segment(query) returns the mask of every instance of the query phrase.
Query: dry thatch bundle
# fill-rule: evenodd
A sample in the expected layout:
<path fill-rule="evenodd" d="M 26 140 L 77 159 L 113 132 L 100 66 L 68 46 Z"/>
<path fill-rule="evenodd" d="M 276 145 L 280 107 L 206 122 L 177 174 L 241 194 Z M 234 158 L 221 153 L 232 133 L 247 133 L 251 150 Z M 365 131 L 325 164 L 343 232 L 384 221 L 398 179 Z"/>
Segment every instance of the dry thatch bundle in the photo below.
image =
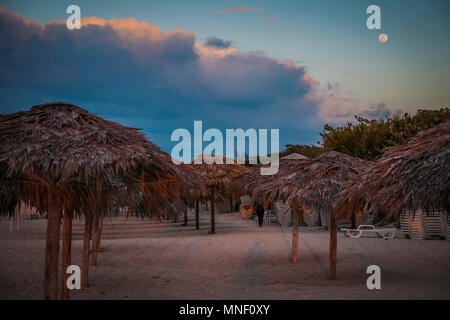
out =
<path fill-rule="evenodd" d="M 127 216 L 132 215 L 143 218 L 150 217 L 155 220 L 166 220 L 172 218 L 177 218 L 182 213 L 186 212 L 188 208 L 185 202 L 177 194 L 170 198 L 162 197 L 159 195 L 155 195 L 149 199 L 146 199 L 140 190 L 135 190 L 132 195 L 131 198 L 132 205 L 130 207 L 129 203 L 121 201 L 120 204 L 116 202 L 116 208 L 126 208 L 128 205 Z"/>
<path fill-rule="evenodd" d="M 195 163 L 190 165 L 206 184 L 206 186 L 210 188 L 211 212 L 211 228 L 210 233 L 215 234 L 215 210 L 214 205 L 216 197 L 215 192 L 216 189 L 228 190 L 232 179 L 245 173 L 248 169 L 244 166 L 239 164 L 232 160 L 219 156 L 214 156 L 206 154 L 202 154 L 203 160 L 201 164 L 197 164 Z M 197 194 L 197 200 L 200 196 L 206 198 L 209 196 L 206 194 Z M 198 201 L 196 204 L 196 219 L 198 222 Z"/>
<path fill-rule="evenodd" d="M 205 201 L 207 194 L 207 183 L 199 171 L 193 165 L 182 163 L 178 165 L 190 182 L 190 185 L 182 189 L 184 190 L 180 194 L 181 198 L 192 208 L 195 201 L 199 200 L 201 201 Z"/>
<path fill-rule="evenodd" d="M 405 144 L 393 147 L 390 149 L 357 179 L 355 179 L 340 193 L 336 208 L 340 210 L 355 210 L 369 204 L 372 209 L 386 212 L 391 216 L 400 214 L 403 208 L 415 209 L 420 208 L 434 208 L 443 210 L 450 214 L 450 120 L 435 127 L 420 132 Z"/>
<path fill-rule="evenodd" d="M 171 187 L 184 188 L 188 189 L 199 184 L 180 167 L 172 163 L 170 156 L 148 140 L 139 130 L 108 121 L 75 106 L 63 103 L 51 103 L 32 107 L 29 111 L 0 116 L 0 169 L 2 185 L 15 185 L 15 190 L 20 190 L 25 201 L 31 201 L 40 207 L 45 206 L 45 191 L 47 186 L 53 186 L 60 189 L 66 204 L 76 201 L 84 194 L 91 194 L 93 190 L 99 192 L 111 185 L 111 179 L 118 179 L 129 187 L 144 187 L 146 193 L 154 193 L 169 194 Z M 3 215 L 9 211 L 2 207 Z"/>
<path fill-rule="evenodd" d="M 280 166 L 280 172 L 254 189 L 254 195 L 263 198 L 270 203 L 278 199 L 285 201 L 289 201 L 296 199 L 307 205 L 318 209 L 329 210 L 339 191 L 349 180 L 355 177 L 362 172 L 367 165 L 366 161 L 359 159 L 334 151 L 328 151 L 313 159 L 301 160 L 294 163 L 289 162 L 285 165 Z"/>
<path fill-rule="evenodd" d="M 261 175 L 260 168 L 261 170 L 262 165 L 253 166 L 241 175 L 234 178 L 230 185 L 231 189 L 233 193 L 236 197 L 242 195 L 252 195 L 255 189 L 262 186 L 263 184 L 270 183 L 274 181 L 292 173 L 297 172 L 297 170 L 302 164 L 307 157 L 290 157 L 286 156 L 288 157 L 281 158 L 279 164 L 279 169 L 277 173 L 273 175 Z"/>
<path fill-rule="evenodd" d="M 227 158 L 218 156 L 214 156 L 207 154 L 203 154 L 203 162 L 200 164 L 191 163 L 190 167 L 194 169 L 208 187 L 223 188 L 228 188 L 233 178 L 240 176 L 247 172 L 248 168 L 243 165 L 237 163 L 236 161 L 228 159 L 228 161 L 233 163 L 227 163 Z M 221 164 L 215 163 L 209 164 L 204 160 L 208 158 L 208 161 L 217 161 L 220 159 L 222 163 Z"/>
<path fill-rule="evenodd" d="M 93 214 L 98 214 L 98 209 L 119 190 L 126 186 L 129 197 L 136 190 L 140 190 L 145 199 L 169 198 L 174 189 L 188 188 L 195 184 L 184 170 L 172 163 L 170 156 L 148 140 L 139 130 L 127 127 L 101 118 L 73 105 L 57 102 L 34 106 L 30 110 L 0 116 L 0 183 L 1 187 L 0 214 L 11 214 L 14 207 L 21 201 L 48 213 L 45 276 L 45 297 L 55 299 L 57 294 L 56 282 L 58 270 L 59 228 L 62 212 L 82 212 L 86 214 L 85 243 L 83 262 L 83 285 L 87 285 L 87 266 L 84 270 L 89 254 L 89 236 Z M 71 221 L 69 214 L 65 221 Z M 70 248 L 70 236 L 67 240 Z"/>

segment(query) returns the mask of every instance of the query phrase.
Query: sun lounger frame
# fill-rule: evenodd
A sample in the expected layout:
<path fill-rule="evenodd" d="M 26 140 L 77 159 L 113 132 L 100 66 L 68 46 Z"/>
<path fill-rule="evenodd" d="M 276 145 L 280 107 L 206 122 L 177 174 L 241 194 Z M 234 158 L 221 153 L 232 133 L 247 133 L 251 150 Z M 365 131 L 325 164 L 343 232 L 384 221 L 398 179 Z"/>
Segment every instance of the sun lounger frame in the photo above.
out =
<path fill-rule="evenodd" d="M 357 229 L 350 229 L 344 228 L 340 230 L 344 231 L 344 235 L 349 237 L 352 238 L 360 238 L 363 232 L 375 233 L 380 237 L 385 238 L 383 239 L 388 240 L 394 238 L 397 230 L 399 229 L 394 228 L 390 228 L 376 229 L 374 225 L 359 225 Z"/>

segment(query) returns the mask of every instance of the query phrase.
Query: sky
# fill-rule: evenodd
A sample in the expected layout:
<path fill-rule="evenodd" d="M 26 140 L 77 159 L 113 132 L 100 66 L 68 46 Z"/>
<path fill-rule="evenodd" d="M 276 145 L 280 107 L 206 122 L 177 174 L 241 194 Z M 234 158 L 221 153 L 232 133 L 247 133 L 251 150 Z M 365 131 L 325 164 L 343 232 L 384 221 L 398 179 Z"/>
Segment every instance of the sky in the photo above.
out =
<path fill-rule="evenodd" d="M 280 1 L 174 1 L 63 0 L 51 1 L 0 0 L 0 114 L 29 109 L 33 105 L 54 101 L 62 101 L 75 104 L 110 120 L 142 129 L 152 141 L 169 153 L 175 143 L 170 141 L 171 132 L 180 127 L 193 131 L 193 120 L 203 120 L 203 128 L 231 128 L 280 129 L 280 145 L 317 143 L 323 124 L 340 125 L 352 120 L 355 115 L 378 118 L 401 112 L 414 113 L 418 108 L 432 109 L 450 105 L 450 1 L 352 0 Z M 65 24 L 67 17 L 66 8 L 73 3 L 81 8 L 82 26 L 80 30 L 68 30 Z M 381 30 L 368 30 L 366 8 L 373 3 L 381 7 Z M 377 37 L 382 33 L 388 34 L 388 41 L 382 44 Z"/>

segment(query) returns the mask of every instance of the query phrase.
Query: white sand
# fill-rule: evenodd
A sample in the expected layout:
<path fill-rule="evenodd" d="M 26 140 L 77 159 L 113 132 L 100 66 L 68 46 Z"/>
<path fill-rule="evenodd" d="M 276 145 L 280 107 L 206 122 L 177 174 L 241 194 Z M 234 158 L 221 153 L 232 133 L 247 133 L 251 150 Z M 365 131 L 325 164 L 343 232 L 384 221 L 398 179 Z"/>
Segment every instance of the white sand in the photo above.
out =
<path fill-rule="evenodd" d="M 195 230 L 192 212 L 189 214 L 189 227 L 182 227 L 180 223 L 153 224 L 131 217 L 126 224 L 122 218 L 105 219 L 102 245 L 106 251 L 99 254 L 98 266 L 90 266 L 90 287 L 83 290 L 72 290 L 70 299 L 450 299 L 450 241 L 434 240 L 427 241 L 400 239 L 386 240 L 375 238 L 349 239 L 338 233 L 338 262 L 337 281 L 328 281 L 328 231 L 300 227 L 299 256 L 296 264 L 290 263 L 291 229 L 274 225 L 257 228 L 254 220 L 243 220 L 236 214 L 216 214 L 216 235 L 208 235 L 209 225 L 209 213 L 201 211 L 201 231 Z M 43 275 L 46 220 L 23 220 L 21 232 L 9 233 L 9 221 L 2 219 L 0 223 L 0 299 L 41 299 L 43 295 Z M 366 267 L 372 264 L 381 266 L 382 290 L 368 290 L 366 286 Z M 75 221 L 72 264 L 81 264 L 81 253 L 83 225 Z"/>

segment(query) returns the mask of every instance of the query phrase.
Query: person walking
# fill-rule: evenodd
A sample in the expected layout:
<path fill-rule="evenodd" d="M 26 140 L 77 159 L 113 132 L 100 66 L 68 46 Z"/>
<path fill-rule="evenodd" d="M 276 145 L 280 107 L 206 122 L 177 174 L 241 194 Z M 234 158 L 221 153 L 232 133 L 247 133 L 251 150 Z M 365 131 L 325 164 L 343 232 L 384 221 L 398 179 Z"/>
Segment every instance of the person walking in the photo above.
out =
<path fill-rule="evenodd" d="M 261 227 L 263 226 L 264 212 L 264 207 L 261 203 L 257 202 L 256 205 L 256 213 L 258 217 L 258 223 L 259 227 Z"/>

